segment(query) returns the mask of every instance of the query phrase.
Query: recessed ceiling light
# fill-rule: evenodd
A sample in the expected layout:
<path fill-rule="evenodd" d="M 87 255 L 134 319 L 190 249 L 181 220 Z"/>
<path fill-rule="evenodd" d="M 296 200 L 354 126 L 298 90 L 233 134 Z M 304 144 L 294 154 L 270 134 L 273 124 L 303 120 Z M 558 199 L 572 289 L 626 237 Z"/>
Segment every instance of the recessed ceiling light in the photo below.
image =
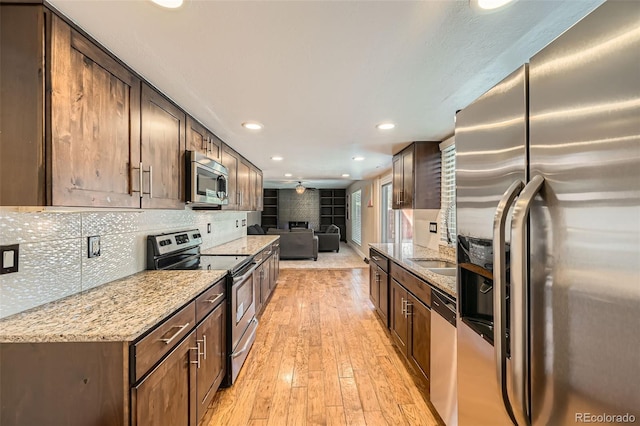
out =
<path fill-rule="evenodd" d="M 283 176 L 288 177 L 292 177 L 292 174 L 291 173 L 287 173 Z"/>
<path fill-rule="evenodd" d="M 347 173 L 340 175 L 343 177 L 350 177 L 350 174 L 345 174 Z"/>
<path fill-rule="evenodd" d="M 282 161 L 283 159 L 283 157 L 281 156 L 273 156 L 270 158 L 274 161 Z"/>
<path fill-rule="evenodd" d="M 480 9 L 489 10 L 493 10 L 501 7 L 509 3 L 514 0 L 477 0 L 477 4 Z"/>
<path fill-rule="evenodd" d="M 362 161 L 366 158 L 361 156 L 357 156 L 352 158 L 354 159 L 352 160 L 357 161 Z"/>
<path fill-rule="evenodd" d="M 390 122 L 383 122 L 385 123 L 381 123 L 376 126 L 378 130 L 389 130 L 395 128 L 395 124 Z"/>
<path fill-rule="evenodd" d="M 150 0 L 154 3 L 160 6 L 173 9 L 178 8 L 183 4 L 183 0 Z"/>
<path fill-rule="evenodd" d="M 255 122 L 245 122 L 241 125 L 245 128 L 251 130 L 260 130 L 264 127 L 261 123 Z"/>

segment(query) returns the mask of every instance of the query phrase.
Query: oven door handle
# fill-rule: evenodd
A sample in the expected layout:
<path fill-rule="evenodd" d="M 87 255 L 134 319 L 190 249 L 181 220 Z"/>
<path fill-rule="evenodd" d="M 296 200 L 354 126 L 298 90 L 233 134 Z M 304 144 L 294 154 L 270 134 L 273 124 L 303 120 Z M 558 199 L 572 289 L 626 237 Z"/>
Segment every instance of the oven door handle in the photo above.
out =
<path fill-rule="evenodd" d="M 243 281 L 255 271 L 258 265 L 255 263 L 253 263 L 253 265 L 247 272 L 240 276 L 233 276 L 233 283 L 235 284 Z"/>
<path fill-rule="evenodd" d="M 242 349 L 231 354 L 231 358 L 236 358 L 241 355 L 248 350 L 249 347 L 253 344 L 256 332 L 257 332 L 258 319 L 253 317 L 252 322 L 255 322 L 256 326 L 252 332 L 251 336 L 248 338 L 245 344 Z"/>

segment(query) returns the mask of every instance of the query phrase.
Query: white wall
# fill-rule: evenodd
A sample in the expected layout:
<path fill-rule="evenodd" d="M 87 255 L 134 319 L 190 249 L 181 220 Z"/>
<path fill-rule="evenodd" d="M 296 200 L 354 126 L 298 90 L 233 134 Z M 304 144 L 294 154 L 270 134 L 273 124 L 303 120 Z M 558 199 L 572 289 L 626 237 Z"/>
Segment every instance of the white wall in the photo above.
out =
<path fill-rule="evenodd" d="M 22 212 L 0 208 L 0 245 L 19 244 L 19 272 L 0 276 L 0 318 L 67 296 L 146 269 L 146 235 L 179 230 L 198 228 L 203 236 L 203 248 L 211 247 L 246 235 L 246 227 L 242 227 L 242 220 L 247 218 L 247 212 L 172 210 L 88 211 L 61 212 L 57 211 L 42 211 Z M 101 236 L 101 256 L 89 259 L 87 255 L 87 236 Z M 206 227 L 210 222 L 212 231 L 209 235 Z"/>

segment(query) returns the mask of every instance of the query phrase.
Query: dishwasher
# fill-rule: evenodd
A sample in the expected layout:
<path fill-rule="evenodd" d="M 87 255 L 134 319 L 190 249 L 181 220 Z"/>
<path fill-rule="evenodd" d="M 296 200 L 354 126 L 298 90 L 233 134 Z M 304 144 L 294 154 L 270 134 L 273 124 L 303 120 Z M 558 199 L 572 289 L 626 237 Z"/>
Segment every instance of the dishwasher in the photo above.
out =
<path fill-rule="evenodd" d="M 430 367 L 431 375 L 430 392 L 431 402 L 444 422 L 448 426 L 457 425 L 457 390 L 456 309 L 456 304 L 450 297 L 432 288 L 431 348 L 431 362 Z"/>

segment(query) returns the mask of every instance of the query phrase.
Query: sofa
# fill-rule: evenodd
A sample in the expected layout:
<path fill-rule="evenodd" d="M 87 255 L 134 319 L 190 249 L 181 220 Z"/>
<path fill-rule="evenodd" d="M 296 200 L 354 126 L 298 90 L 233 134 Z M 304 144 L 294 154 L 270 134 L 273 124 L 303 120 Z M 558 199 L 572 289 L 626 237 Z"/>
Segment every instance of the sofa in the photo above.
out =
<path fill-rule="evenodd" d="M 289 230 L 270 228 L 266 235 L 280 235 L 280 259 L 303 259 L 312 258 L 317 261 L 318 255 L 318 237 L 314 233 L 312 229 L 303 229 L 301 228 Z"/>
<path fill-rule="evenodd" d="M 319 230 L 319 231 L 314 234 L 318 237 L 319 246 L 318 251 L 322 252 L 327 251 L 332 251 L 339 252 L 340 244 L 339 246 L 341 236 L 339 227 L 335 225 L 322 225 Z"/>

